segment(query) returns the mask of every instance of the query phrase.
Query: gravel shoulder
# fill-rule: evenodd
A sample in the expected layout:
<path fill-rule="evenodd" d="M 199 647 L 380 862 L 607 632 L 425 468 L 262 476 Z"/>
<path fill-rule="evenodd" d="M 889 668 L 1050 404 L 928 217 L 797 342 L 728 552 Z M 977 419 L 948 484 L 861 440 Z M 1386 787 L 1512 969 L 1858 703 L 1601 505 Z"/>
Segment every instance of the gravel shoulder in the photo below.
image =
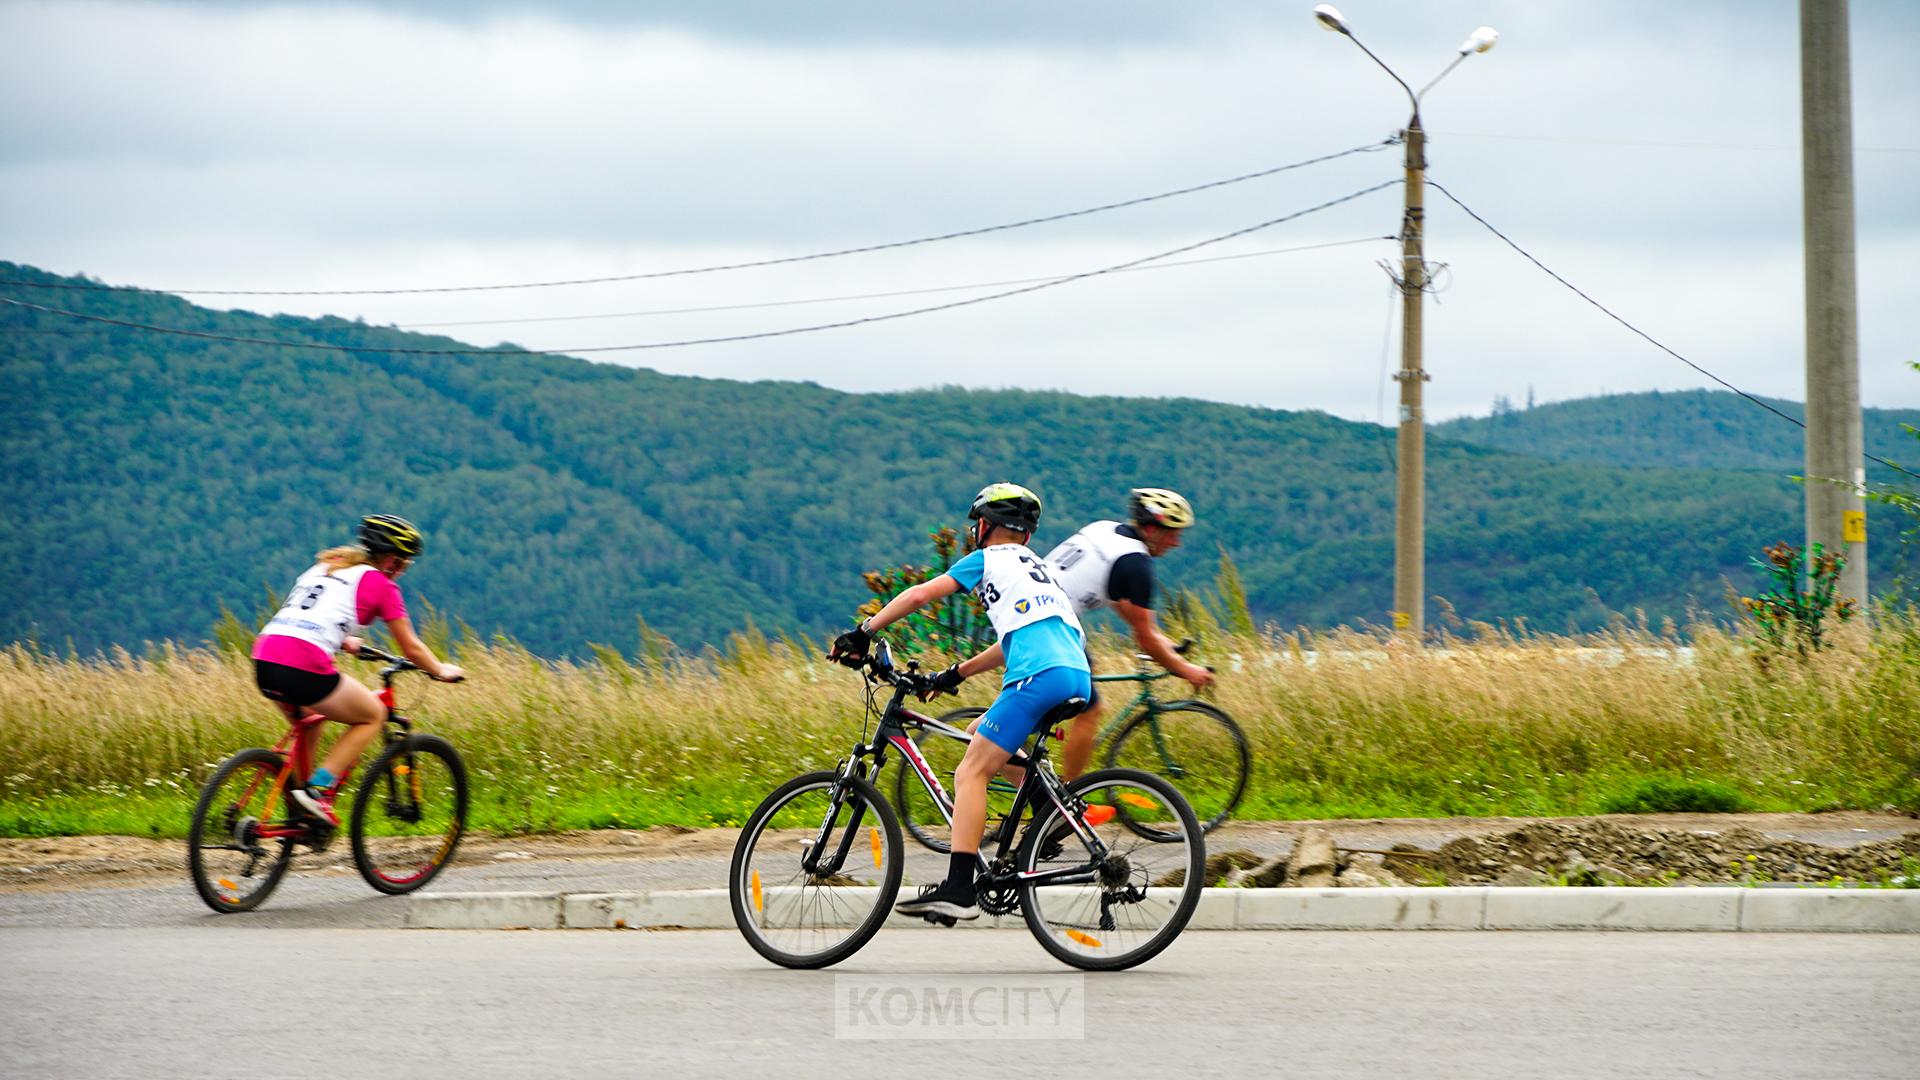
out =
<path fill-rule="evenodd" d="M 1456 839 L 1500 835 L 1543 823 L 1581 827 L 1603 822 L 1624 828 L 1723 833 L 1746 829 L 1774 838 L 1838 848 L 1895 839 L 1920 829 L 1920 821 L 1902 814 L 1860 811 L 1813 814 L 1656 814 L 1542 818 L 1363 819 L 1231 823 L 1208 837 L 1211 850 L 1241 849 L 1266 858 L 1287 853 L 1304 827 L 1325 828 L 1340 848 L 1386 850 L 1399 843 L 1434 851 Z M 669 826 L 645 830 L 602 830 L 544 835 L 502 836 L 470 834 L 463 841 L 447 883 L 474 868 L 541 870 L 565 883 L 569 864 L 578 864 L 582 876 L 599 877 L 593 864 L 632 862 L 656 864 L 653 888 L 719 886 L 739 831 L 730 829 L 698 830 Z M 40 893 L 184 883 L 184 844 L 180 841 L 121 836 L 85 836 L 30 839 L 0 839 L 0 894 Z M 295 872 L 352 873 L 344 837 L 325 854 L 296 856 Z"/>

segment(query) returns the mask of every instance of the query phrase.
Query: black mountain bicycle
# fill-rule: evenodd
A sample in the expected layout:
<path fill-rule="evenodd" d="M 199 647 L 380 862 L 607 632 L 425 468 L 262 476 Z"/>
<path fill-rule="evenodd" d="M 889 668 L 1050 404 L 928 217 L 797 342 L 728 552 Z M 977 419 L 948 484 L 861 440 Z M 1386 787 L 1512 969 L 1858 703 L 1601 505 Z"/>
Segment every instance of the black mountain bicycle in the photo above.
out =
<path fill-rule="evenodd" d="M 1044 753 L 1054 725 L 1085 705 L 1075 699 L 1042 722 L 1031 747 L 1009 762 L 1025 770 L 1005 822 L 982 846 L 977 884 L 982 912 L 998 916 L 1019 912 L 1041 946 L 1063 963 L 1089 970 L 1119 970 L 1140 964 L 1165 949 L 1188 923 L 1204 887 L 1205 839 L 1191 808 L 1173 785 L 1152 774 L 1123 768 L 1095 771 L 1069 784 L 1058 779 Z M 879 717 L 872 742 L 860 741 L 837 769 L 800 775 L 777 789 L 749 816 L 735 850 L 729 874 L 729 895 L 735 922 L 751 946 L 770 961 L 793 968 L 817 968 L 840 962 L 864 946 L 890 917 L 904 871 L 903 841 L 897 815 L 871 782 L 885 764 L 889 748 L 898 751 L 950 824 L 953 803 L 908 734 L 937 722 L 904 706 L 907 695 L 929 693 L 931 680 L 910 663 L 904 672 L 895 668 L 887 645 L 877 642 L 862 668 L 868 687 L 868 718 Z M 884 708 L 876 705 L 883 686 L 892 688 Z M 927 921 L 953 926 L 953 919 L 927 915 Z"/>

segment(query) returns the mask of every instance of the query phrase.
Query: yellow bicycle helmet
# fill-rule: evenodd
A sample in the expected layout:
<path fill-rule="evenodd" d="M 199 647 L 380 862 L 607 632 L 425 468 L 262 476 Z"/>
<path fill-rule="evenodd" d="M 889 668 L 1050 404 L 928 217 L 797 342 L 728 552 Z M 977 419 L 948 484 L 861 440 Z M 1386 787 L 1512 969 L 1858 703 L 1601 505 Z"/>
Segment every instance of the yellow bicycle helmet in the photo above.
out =
<path fill-rule="evenodd" d="M 1156 524 L 1173 529 L 1183 529 L 1194 525 L 1195 515 L 1188 500 L 1173 490 L 1160 488 L 1138 488 L 1129 493 L 1129 508 L 1132 519 L 1136 525 Z"/>
<path fill-rule="evenodd" d="M 362 517 L 358 531 L 360 544 L 373 554 L 395 553 L 413 559 L 424 551 L 424 538 L 419 529 L 406 519 L 394 515 L 379 514 Z"/>

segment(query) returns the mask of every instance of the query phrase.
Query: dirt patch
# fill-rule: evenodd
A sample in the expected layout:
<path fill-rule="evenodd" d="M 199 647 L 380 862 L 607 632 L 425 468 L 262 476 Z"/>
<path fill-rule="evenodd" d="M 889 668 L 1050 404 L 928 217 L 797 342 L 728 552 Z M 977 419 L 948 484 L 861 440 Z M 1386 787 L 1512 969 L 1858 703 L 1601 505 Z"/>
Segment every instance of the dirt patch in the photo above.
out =
<path fill-rule="evenodd" d="M 1278 883 L 1295 840 L 1307 828 L 1324 828 L 1341 851 L 1338 872 L 1374 875 L 1380 884 L 1444 880 L 1450 884 L 1530 884 L 1581 875 L 1583 866 L 1600 876 L 1616 874 L 1623 881 L 1724 882 L 1746 880 L 1871 880 L 1879 870 L 1899 872 L 1903 857 L 1920 857 L 1920 834 L 1912 817 L 1858 811 L 1833 814 L 1623 815 L 1604 818 L 1502 819 L 1362 819 L 1314 822 L 1233 822 L 1208 838 L 1210 881 L 1234 876 L 1261 886 Z M 117 836 L 0 839 L 0 894 L 141 885 L 186 881 L 186 851 L 183 841 Z M 739 831 L 663 826 L 644 830 L 600 830 L 525 836 L 467 835 L 455 858 L 454 866 L 496 866 L 521 860 L 551 863 L 670 859 L 712 863 L 714 883 L 721 880 Z M 296 871 L 352 867 L 346 839 L 340 836 L 323 855 L 296 854 Z M 1383 859 L 1377 853 L 1397 847 L 1404 853 Z"/>
<path fill-rule="evenodd" d="M 159 879 L 187 879 L 185 841 L 116 836 L 85 836 L 30 839 L 0 839 L 0 893 L 144 885 Z M 663 826 L 645 830 L 599 830 L 524 836 L 466 835 L 452 865 L 482 865 L 524 859 L 562 862 L 728 855 L 732 850 L 739 831 L 728 829 L 697 830 L 679 826 Z M 325 852 L 317 855 L 296 848 L 296 866 L 306 870 L 353 865 L 345 835 L 340 835 Z"/>
<path fill-rule="evenodd" d="M 1581 822 L 1539 822 L 1498 834 L 1454 838 L 1431 853 L 1405 846 L 1405 853 L 1385 857 L 1385 868 L 1408 880 L 1455 885 L 1733 883 L 1781 882 L 1870 881 L 1903 873 L 1920 855 L 1920 831 L 1839 847 L 1773 836 L 1743 825 L 1723 830 L 1632 827 L 1604 820 Z"/>

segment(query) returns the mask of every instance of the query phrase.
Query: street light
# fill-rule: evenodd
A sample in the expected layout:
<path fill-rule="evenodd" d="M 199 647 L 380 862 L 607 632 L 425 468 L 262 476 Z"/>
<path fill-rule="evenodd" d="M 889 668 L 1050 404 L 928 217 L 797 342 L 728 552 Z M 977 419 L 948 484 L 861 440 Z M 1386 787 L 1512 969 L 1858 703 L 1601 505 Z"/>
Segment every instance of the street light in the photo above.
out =
<path fill-rule="evenodd" d="M 1420 117 L 1420 101 L 1432 88 L 1470 55 L 1487 52 L 1498 40 L 1497 30 L 1481 25 L 1460 46 L 1454 59 L 1419 91 L 1415 91 L 1356 37 L 1342 14 L 1330 4 L 1315 5 L 1313 15 L 1324 28 L 1348 38 L 1402 87 L 1408 95 L 1412 113 L 1404 134 L 1406 174 L 1402 272 L 1399 283 L 1403 293 L 1403 345 L 1401 370 L 1394 376 L 1400 385 L 1400 418 L 1397 441 L 1398 490 L 1396 512 L 1394 623 L 1413 643 L 1421 642 L 1424 632 L 1424 434 L 1423 389 L 1430 376 L 1422 369 L 1422 300 L 1428 283 L 1423 255 L 1425 136 Z"/>

